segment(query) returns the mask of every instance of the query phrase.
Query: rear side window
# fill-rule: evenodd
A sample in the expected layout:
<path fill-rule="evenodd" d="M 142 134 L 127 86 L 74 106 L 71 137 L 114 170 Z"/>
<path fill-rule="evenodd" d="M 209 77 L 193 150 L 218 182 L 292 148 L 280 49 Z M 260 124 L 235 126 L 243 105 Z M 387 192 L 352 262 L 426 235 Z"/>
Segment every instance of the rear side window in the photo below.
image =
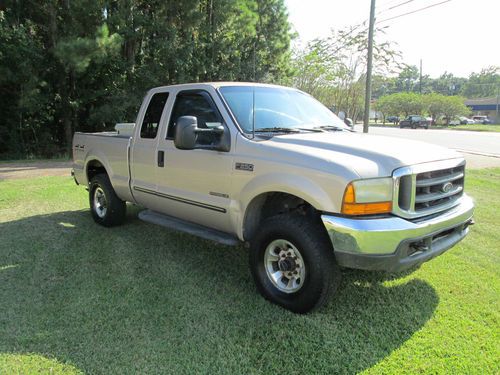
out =
<path fill-rule="evenodd" d="M 154 94 L 151 99 L 145 114 L 141 127 L 141 132 L 140 134 L 141 138 L 145 138 L 154 139 L 157 134 L 162 113 L 168 98 L 168 93 L 166 92 Z"/>

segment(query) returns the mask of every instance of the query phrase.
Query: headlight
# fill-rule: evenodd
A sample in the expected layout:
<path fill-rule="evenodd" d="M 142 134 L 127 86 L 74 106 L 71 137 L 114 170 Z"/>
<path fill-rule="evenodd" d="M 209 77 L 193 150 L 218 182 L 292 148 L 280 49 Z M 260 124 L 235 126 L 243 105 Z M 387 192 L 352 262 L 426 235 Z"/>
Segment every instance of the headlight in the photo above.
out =
<path fill-rule="evenodd" d="M 345 191 L 342 204 L 342 213 L 348 215 L 361 215 L 387 213 L 392 211 L 393 181 L 390 177 L 388 178 L 381 178 L 361 180 L 354 181 L 348 184 Z"/>

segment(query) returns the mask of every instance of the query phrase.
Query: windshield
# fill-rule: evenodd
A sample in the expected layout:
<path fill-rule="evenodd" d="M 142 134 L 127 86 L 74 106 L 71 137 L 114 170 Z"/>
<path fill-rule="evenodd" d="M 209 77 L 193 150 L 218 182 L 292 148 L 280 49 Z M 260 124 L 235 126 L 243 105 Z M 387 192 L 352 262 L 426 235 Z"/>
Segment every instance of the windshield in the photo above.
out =
<path fill-rule="evenodd" d="M 312 97 L 302 92 L 291 89 L 275 87 L 245 86 L 226 86 L 219 89 L 230 108 L 237 121 L 244 132 L 251 133 L 255 123 L 255 131 L 270 129 L 296 129 L 297 131 L 324 127 L 348 129 L 346 125 L 331 111 Z"/>

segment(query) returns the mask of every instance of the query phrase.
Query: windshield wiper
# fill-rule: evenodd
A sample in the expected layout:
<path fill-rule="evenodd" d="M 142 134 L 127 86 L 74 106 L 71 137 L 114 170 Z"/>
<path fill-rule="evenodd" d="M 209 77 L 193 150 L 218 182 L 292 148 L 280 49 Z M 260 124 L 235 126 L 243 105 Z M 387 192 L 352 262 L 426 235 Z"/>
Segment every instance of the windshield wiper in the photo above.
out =
<path fill-rule="evenodd" d="M 340 131 L 349 130 L 345 128 L 332 125 L 322 125 L 324 126 L 319 126 L 314 129 L 318 129 L 329 130 L 338 131 Z"/>
<path fill-rule="evenodd" d="M 301 131 L 320 132 L 324 131 L 323 130 L 318 128 L 300 128 L 294 127 L 296 128 L 276 127 L 270 127 L 266 128 L 260 128 L 255 130 L 255 132 L 266 132 L 287 133 L 297 133 Z"/>
<path fill-rule="evenodd" d="M 277 127 L 268 127 L 266 128 L 261 128 L 255 129 L 255 132 L 264 132 L 283 133 L 296 133 L 300 132 L 300 130 L 295 128 Z"/>

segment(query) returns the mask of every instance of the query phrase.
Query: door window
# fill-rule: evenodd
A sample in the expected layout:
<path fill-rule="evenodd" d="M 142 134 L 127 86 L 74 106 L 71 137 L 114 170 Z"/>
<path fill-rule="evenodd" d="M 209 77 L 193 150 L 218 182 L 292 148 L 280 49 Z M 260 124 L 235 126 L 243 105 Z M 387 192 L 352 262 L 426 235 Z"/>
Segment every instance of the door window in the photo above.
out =
<path fill-rule="evenodd" d="M 140 137 L 145 138 L 154 139 L 157 134 L 162 113 L 168 98 L 168 92 L 163 92 L 161 93 L 157 93 L 153 95 L 150 101 L 143 120 L 141 127 Z"/>
<path fill-rule="evenodd" d="M 208 128 L 210 124 L 218 123 L 222 123 L 221 117 L 210 97 L 208 93 L 201 91 L 197 91 L 195 92 L 182 92 L 178 94 L 171 115 L 167 135 L 167 139 L 173 139 L 175 135 L 175 128 L 179 117 L 186 116 L 193 116 L 197 118 L 197 126 L 200 128 Z M 198 134 L 197 143 L 201 145 L 209 145 L 214 144 L 218 140 L 216 135 L 212 134 Z"/>

